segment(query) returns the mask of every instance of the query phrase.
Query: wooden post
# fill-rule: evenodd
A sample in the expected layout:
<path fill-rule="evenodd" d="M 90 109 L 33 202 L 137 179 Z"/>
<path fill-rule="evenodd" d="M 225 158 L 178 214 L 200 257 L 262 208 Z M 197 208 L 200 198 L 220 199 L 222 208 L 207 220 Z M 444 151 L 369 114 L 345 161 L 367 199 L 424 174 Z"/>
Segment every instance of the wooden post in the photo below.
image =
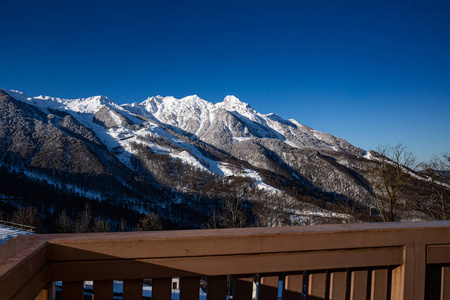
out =
<path fill-rule="evenodd" d="M 142 300 L 142 292 L 143 280 L 141 279 L 129 279 L 123 281 L 123 299 L 126 300 Z"/>
<path fill-rule="evenodd" d="M 345 300 L 346 295 L 347 279 L 347 272 L 345 271 L 334 271 L 331 273 L 330 280 L 330 297 L 329 295 L 330 300 Z"/>
<path fill-rule="evenodd" d="M 93 282 L 93 289 L 94 299 L 97 300 L 112 299 L 113 297 L 113 280 L 97 280 Z"/>
<path fill-rule="evenodd" d="M 371 300 L 383 300 L 387 298 L 388 286 L 388 269 L 376 269 L 372 271 L 371 293 Z"/>
<path fill-rule="evenodd" d="M 83 298 L 84 286 L 84 282 L 82 281 L 64 281 L 62 287 L 62 299 L 65 300 L 82 300 Z"/>
<path fill-rule="evenodd" d="M 227 293 L 227 276 L 210 276 L 208 280 L 207 300 L 222 300 L 226 299 Z"/>
<path fill-rule="evenodd" d="M 252 298 L 253 286 L 253 277 L 240 277 L 235 279 L 235 286 L 233 300 L 247 300 Z"/>
<path fill-rule="evenodd" d="M 316 297 L 320 299 L 324 299 L 325 298 L 326 288 L 327 282 L 326 281 L 327 277 L 325 272 L 321 272 L 319 273 L 313 272 L 315 273 L 310 273 L 309 278 L 308 291 L 308 295 L 312 297 Z"/>
<path fill-rule="evenodd" d="M 284 285 L 284 292 L 283 290 L 284 295 L 283 299 L 288 300 L 301 299 L 302 292 L 303 286 L 303 274 L 295 274 L 293 275 L 287 275 L 285 276 Z"/>
<path fill-rule="evenodd" d="M 277 299 L 278 295 L 279 276 L 262 276 L 260 280 L 260 300 L 270 300 Z"/>
<path fill-rule="evenodd" d="M 196 277 L 184 277 L 180 278 L 180 300 L 198 300 L 199 298 L 200 286 L 200 277 L 194 276 Z"/>
<path fill-rule="evenodd" d="M 171 300 L 172 296 L 172 278 L 154 278 L 152 284 L 152 299 L 163 300 Z"/>

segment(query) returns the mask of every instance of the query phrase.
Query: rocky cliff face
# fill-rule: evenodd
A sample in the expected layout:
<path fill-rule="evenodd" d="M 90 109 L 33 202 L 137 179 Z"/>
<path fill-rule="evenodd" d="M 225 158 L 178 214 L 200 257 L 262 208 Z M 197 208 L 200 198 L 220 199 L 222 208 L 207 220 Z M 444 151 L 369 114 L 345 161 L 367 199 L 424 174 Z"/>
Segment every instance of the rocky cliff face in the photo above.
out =
<path fill-rule="evenodd" d="M 16 91 L 2 90 L 0 94 L 0 164 L 23 172 L 39 172 L 49 180 L 49 175 L 56 172 L 84 191 L 106 189 L 115 181 L 115 191 L 120 194 L 119 198 L 152 199 L 159 205 L 173 201 L 160 193 L 166 189 L 204 201 L 210 198 L 226 196 L 224 190 L 215 194 L 208 189 L 212 182 L 228 182 L 232 178 L 243 178 L 249 181 L 246 188 L 237 192 L 251 200 L 278 197 L 279 201 L 298 202 L 304 197 L 316 199 L 315 203 L 331 203 L 337 199 L 371 206 L 372 188 L 366 170 L 372 162 L 364 158 L 365 151 L 337 137 L 311 129 L 295 120 L 285 120 L 274 114 L 261 114 L 235 97 L 228 95 L 222 103 L 213 104 L 193 95 L 180 99 L 159 96 L 149 98 L 141 103 L 126 104 L 121 106 L 102 96 L 71 100 L 41 96 L 32 98 Z M 96 184 L 85 184 L 84 176 L 99 176 L 103 178 Z M 58 176 L 52 175 L 51 180 L 62 181 Z"/>

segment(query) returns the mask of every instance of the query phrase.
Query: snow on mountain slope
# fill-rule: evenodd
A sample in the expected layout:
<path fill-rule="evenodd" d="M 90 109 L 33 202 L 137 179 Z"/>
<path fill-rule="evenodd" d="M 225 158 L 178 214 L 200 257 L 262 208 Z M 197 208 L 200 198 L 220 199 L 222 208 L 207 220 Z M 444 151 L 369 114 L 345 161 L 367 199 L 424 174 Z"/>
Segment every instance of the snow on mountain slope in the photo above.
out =
<path fill-rule="evenodd" d="M 191 165 L 198 169 L 223 176 L 231 175 L 220 167 L 221 163 L 203 155 L 201 151 L 194 146 L 174 136 L 152 120 L 157 119 L 146 111 L 137 111 L 141 115 L 133 113 L 132 105 L 119 106 L 105 96 L 98 96 L 76 99 L 66 99 L 44 96 L 30 97 L 18 91 L 2 90 L 14 98 L 36 107 L 48 115 L 52 115 L 56 111 L 62 111 L 71 115 L 79 122 L 94 132 L 104 145 L 123 163 L 130 168 L 132 168 L 130 160 L 135 153 L 132 149 L 131 144 L 136 143 L 144 145 L 156 153 L 167 154 L 171 157 L 179 159 L 184 163 Z M 197 107 L 205 102 L 198 102 L 199 97 L 193 96 L 184 98 L 186 105 L 180 106 L 175 98 L 166 97 L 169 106 L 158 104 L 161 111 L 160 115 L 164 115 L 168 109 L 178 110 L 176 114 L 180 116 L 179 123 L 183 122 L 182 114 L 193 107 L 195 112 L 206 111 L 204 107 Z M 149 98 L 146 106 L 151 107 L 153 101 Z M 164 139 L 165 143 L 157 142 Z M 153 100 L 159 100 L 155 96 Z M 174 126 L 178 125 L 175 121 Z"/>
<path fill-rule="evenodd" d="M 118 105 L 105 96 L 98 96 L 75 99 L 65 99 L 46 96 L 29 97 L 19 91 L 3 90 L 16 99 L 39 108 L 47 114 L 52 114 L 54 110 L 69 113 L 79 122 L 94 132 L 107 148 L 127 166 L 132 169 L 131 159 L 135 153 L 132 146 L 133 143 L 144 145 L 156 153 L 167 154 L 201 170 L 224 176 L 230 176 L 236 168 L 227 168 L 223 162 L 212 159 L 191 143 L 173 135 L 170 130 L 194 140 L 198 140 L 234 155 L 233 149 L 240 149 L 237 157 L 246 157 L 246 151 L 242 152 L 247 146 L 235 148 L 238 143 L 245 145 L 250 141 L 262 141 L 266 139 L 280 141 L 292 148 L 310 148 L 337 151 L 360 157 L 364 155 L 364 151 L 351 145 L 344 140 L 312 129 L 294 120 L 285 120 L 275 114 L 261 114 L 234 96 L 226 96 L 222 103 L 213 104 L 194 95 L 181 98 L 154 96 L 140 103 Z M 254 169 L 247 172 L 239 171 L 233 175 L 252 177 L 261 188 L 269 189 Z M 161 143 L 161 139 L 168 142 Z"/>
<path fill-rule="evenodd" d="M 364 151 L 351 145 L 344 140 L 312 129 L 294 120 L 285 120 L 273 113 L 265 115 L 254 110 L 246 103 L 233 96 L 226 96 L 224 101 L 216 104 L 201 99 L 196 95 L 178 99 L 171 97 L 164 97 L 158 96 L 149 98 L 140 104 L 136 103 L 122 106 L 131 112 L 144 115 L 161 123 L 178 128 L 188 133 L 193 137 L 211 144 L 227 151 L 231 151 L 234 143 L 253 138 L 269 138 L 281 140 L 294 147 L 308 147 L 346 152 L 353 155 L 360 156 L 364 155 Z"/>
<path fill-rule="evenodd" d="M 196 95 L 189 96 L 179 99 L 172 97 L 163 97 L 159 96 L 151 97 L 140 103 L 118 105 L 105 96 L 97 96 L 75 99 L 65 99 L 46 96 L 29 97 L 21 92 L 9 90 L 2 90 L 19 100 L 24 101 L 43 109 L 50 113 L 48 109 L 62 110 L 72 114 L 80 122 L 94 129 L 92 119 L 93 115 L 99 112 L 102 108 L 106 107 L 112 122 L 112 127 L 130 127 L 130 123 L 140 125 L 149 120 L 155 120 L 162 124 L 171 126 L 182 130 L 190 134 L 195 138 L 209 142 L 220 148 L 227 148 L 227 143 L 237 143 L 243 140 L 254 138 L 271 138 L 281 140 L 294 147 L 310 147 L 322 149 L 330 149 L 342 151 L 359 156 L 365 155 L 364 151 L 351 145 L 343 139 L 311 129 L 295 120 L 285 120 L 275 114 L 262 114 L 256 111 L 247 104 L 230 95 L 225 97 L 224 101 L 216 104 L 203 100 Z M 129 120 L 128 124 L 124 124 L 125 120 Z"/>
<path fill-rule="evenodd" d="M 103 107 L 107 107 L 111 118 L 116 127 L 130 127 L 123 123 L 122 115 L 136 125 L 144 123 L 143 117 L 167 125 L 178 128 L 190 134 L 195 138 L 202 140 L 222 149 L 231 150 L 232 144 L 253 138 L 272 138 L 281 140 L 294 147 L 309 147 L 347 152 L 354 155 L 361 156 L 366 153 L 362 150 L 354 147 L 344 140 L 325 133 L 320 132 L 303 125 L 295 120 L 285 120 L 273 113 L 265 115 L 256 111 L 247 104 L 232 95 L 226 96 L 223 102 L 213 104 L 200 98 L 196 95 L 189 96 L 179 99 L 172 97 L 163 97 L 159 96 L 151 97 L 141 103 L 125 104 L 121 106 L 104 96 L 98 96 L 76 99 L 65 99 L 46 96 L 29 97 L 19 91 L 3 90 L 17 99 L 29 102 L 40 108 L 49 109 L 64 110 L 70 113 L 81 123 L 97 131 L 92 121 L 92 115 L 97 113 Z M 108 145 L 112 142 L 104 138 L 104 142 Z M 114 133 L 116 139 L 121 135 Z"/>

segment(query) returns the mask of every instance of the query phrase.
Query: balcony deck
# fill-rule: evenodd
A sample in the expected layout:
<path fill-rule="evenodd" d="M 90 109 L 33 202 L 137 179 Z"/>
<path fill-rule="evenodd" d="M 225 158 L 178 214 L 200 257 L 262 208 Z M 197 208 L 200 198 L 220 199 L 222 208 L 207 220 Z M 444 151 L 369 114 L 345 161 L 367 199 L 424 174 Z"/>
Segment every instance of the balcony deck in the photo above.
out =
<path fill-rule="evenodd" d="M 123 299 L 142 299 L 142 284 L 144 279 L 152 279 L 152 299 L 172 299 L 172 278 L 180 277 L 180 300 L 199 299 L 200 278 L 207 279 L 207 299 L 226 299 L 228 293 L 233 293 L 233 300 L 250 299 L 254 296 L 253 281 L 257 278 L 259 300 L 277 299 L 280 293 L 283 299 L 405 299 L 450 299 L 450 221 L 434 222 L 346 224 L 291 227 L 142 232 L 37 235 L 19 236 L 0 246 L 0 299 L 54 299 L 54 281 L 63 281 L 62 299 L 83 299 L 83 281 L 93 281 L 93 294 L 95 299 L 113 299 L 113 280 L 123 280 Z M 232 289 L 228 288 L 230 280 Z"/>

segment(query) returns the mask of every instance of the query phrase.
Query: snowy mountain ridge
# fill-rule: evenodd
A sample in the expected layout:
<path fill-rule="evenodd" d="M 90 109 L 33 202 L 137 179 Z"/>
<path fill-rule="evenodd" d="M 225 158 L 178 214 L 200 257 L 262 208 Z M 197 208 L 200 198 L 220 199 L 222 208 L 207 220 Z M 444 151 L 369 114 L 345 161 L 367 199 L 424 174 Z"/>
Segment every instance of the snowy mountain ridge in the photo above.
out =
<path fill-rule="evenodd" d="M 18 91 L 2 89 L 3 91 L 19 100 L 32 102 L 38 107 L 55 109 L 87 114 L 95 114 L 101 107 L 105 106 L 137 123 L 142 122 L 132 116 L 143 116 L 164 124 L 177 127 L 189 133 L 194 137 L 209 142 L 216 146 L 222 147 L 211 141 L 211 136 L 218 127 L 224 126 L 228 131 L 233 143 L 248 138 L 274 138 L 279 139 L 294 147 L 309 147 L 338 150 L 354 154 L 358 151 L 359 156 L 363 156 L 366 152 L 357 150 L 344 140 L 310 128 L 293 119 L 285 120 L 273 113 L 261 114 L 234 96 L 228 94 L 222 102 L 214 104 L 202 99 L 196 95 L 189 96 L 179 99 L 172 97 L 153 96 L 140 103 L 127 104 L 119 105 L 105 96 L 97 96 L 75 99 L 65 99 L 46 96 L 29 97 Z M 219 119 L 222 124 L 217 124 Z"/>
<path fill-rule="evenodd" d="M 0 122 L 4 128 L 0 132 L 0 138 L 13 141 L 8 144 L 0 144 L 5 162 L 24 160 L 20 165 L 45 170 L 63 172 L 77 172 L 78 176 L 95 173 L 99 176 L 114 177 L 117 181 L 116 188 L 121 185 L 128 190 L 135 190 L 132 195 L 142 193 L 142 183 L 150 184 L 158 188 L 164 187 L 188 194 L 198 194 L 200 198 L 215 191 L 201 191 L 199 186 L 209 186 L 207 182 L 240 178 L 261 192 L 280 196 L 287 192 L 293 197 L 297 195 L 313 195 L 318 198 L 343 197 L 350 199 L 357 197 L 371 198 L 371 190 L 359 174 L 363 168 L 365 151 L 352 145 L 340 138 L 310 128 L 293 119 L 286 120 L 273 113 L 261 114 L 234 96 L 226 96 L 222 102 L 214 104 L 195 95 L 177 99 L 173 97 L 152 96 L 141 102 L 119 105 L 105 96 L 97 96 L 75 99 L 67 99 L 45 96 L 29 97 L 21 92 L 2 89 L 0 93 L 2 109 L 6 114 L 1 115 Z M 86 188 L 92 194 L 93 187 Z M 137 197 L 152 197 L 146 194 Z M 73 182 L 72 186 L 80 186 Z"/>

